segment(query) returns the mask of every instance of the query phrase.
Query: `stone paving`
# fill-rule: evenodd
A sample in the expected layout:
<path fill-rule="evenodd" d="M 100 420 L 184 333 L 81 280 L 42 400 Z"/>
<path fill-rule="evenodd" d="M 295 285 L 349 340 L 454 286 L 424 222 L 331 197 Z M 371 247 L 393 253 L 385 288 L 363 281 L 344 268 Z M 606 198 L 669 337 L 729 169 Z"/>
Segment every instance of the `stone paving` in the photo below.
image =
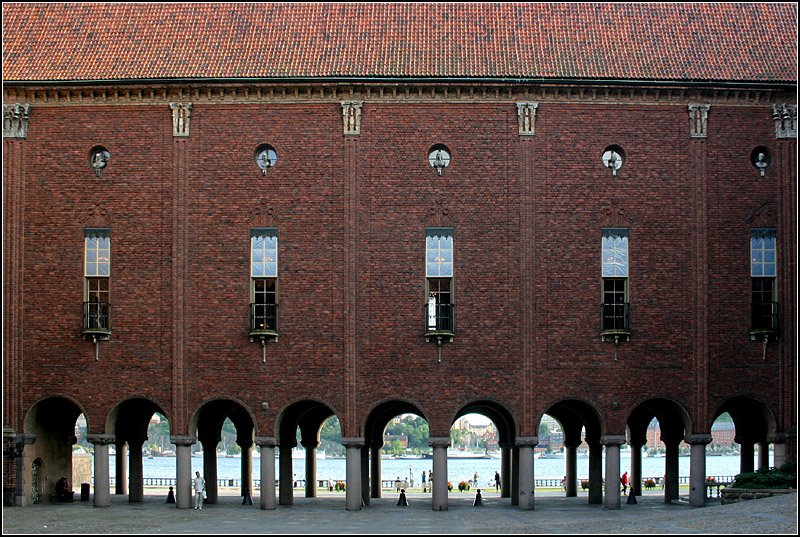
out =
<path fill-rule="evenodd" d="M 53 533 L 58 534 L 335 534 L 512 534 L 575 534 L 780 534 L 797 535 L 797 493 L 723 506 L 715 498 L 704 508 L 691 508 L 683 502 L 666 505 L 660 495 L 645 495 L 634 505 L 627 504 L 623 496 L 620 510 L 607 510 L 601 505 L 588 505 L 586 497 L 567 498 L 555 493 L 537 494 L 535 511 L 521 511 L 507 500 L 487 493 L 482 507 L 473 507 L 474 495 L 452 493 L 449 500 L 449 511 L 432 512 L 429 494 L 408 494 L 409 507 L 397 507 L 397 494 L 387 494 L 385 498 L 372 500 L 369 506 L 360 511 L 349 512 L 344 509 L 344 495 L 323 495 L 315 499 L 296 497 L 292 506 L 280 506 L 275 510 L 260 510 L 257 496 L 253 505 L 243 505 L 240 496 L 221 496 L 218 504 L 205 506 L 204 510 L 176 509 L 174 504 L 166 504 L 164 495 L 146 495 L 143 504 L 129 504 L 126 496 L 112 495 L 112 507 L 94 509 L 92 502 L 7 508 L 3 509 L 3 534 Z"/>

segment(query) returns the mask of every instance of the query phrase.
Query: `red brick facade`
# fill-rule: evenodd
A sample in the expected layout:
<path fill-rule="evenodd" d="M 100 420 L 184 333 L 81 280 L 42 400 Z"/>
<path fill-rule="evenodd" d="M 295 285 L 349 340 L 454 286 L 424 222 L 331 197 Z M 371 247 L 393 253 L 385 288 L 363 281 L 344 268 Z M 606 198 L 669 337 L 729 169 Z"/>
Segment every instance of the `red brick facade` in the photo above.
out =
<path fill-rule="evenodd" d="M 714 417 L 727 410 L 744 425 L 751 415 L 735 410 L 756 403 L 769 418 L 753 427 L 752 441 L 785 441 L 792 459 L 796 418 L 796 137 L 776 136 L 775 110 L 796 101 L 796 91 L 784 84 L 733 87 L 618 84 L 414 83 L 334 84 L 208 83 L 152 84 L 143 81 L 133 85 L 6 85 L 4 104 L 30 104 L 26 136 L 4 136 L 4 427 L 22 435 L 41 430 L 33 408 L 64 397 L 87 418 L 90 435 L 112 435 L 128 401 L 145 401 L 169 417 L 173 435 L 193 437 L 205 405 L 227 400 L 251 420 L 254 437 L 284 437 L 281 421 L 310 400 L 340 417 L 343 437 L 370 440 L 369 417 L 382 405 L 396 400 L 427 418 L 432 437 L 446 437 L 454 420 L 467 411 L 484 411 L 501 424 L 501 442 L 536 436 L 541 415 L 574 400 L 597 415 L 591 438 L 624 436 L 640 410 L 655 401 L 640 431 L 667 401 L 687 435 L 707 434 Z M 453 227 L 455 247 L 455 339 L 441 348 L 424 339 L 425 227 Z M 280 337 L 263 349 L 248 337 L 250 228 L 278 228 Z M 617 347 L 600 339 L 600 243 L 602 227 L 629 228 L 631 338 Z M 110 227 L 112 338 L 98 347 L 81 337 L 84 227 Z M 776 227 L 781 337 L 766 344 L 750 340 L 750 229 Z M 171 102 L 191 103 L 189 136 L 174 136 Z M 358 134 L 344 133 L 342 102 L 363 102 Z M 691 137 L 689 105 L 710 105 L 705 136 Z M 428 150 L 445 143 L 453 158 L 441 177 L 428 165 Z M 262 142 L 277 150 L 278 164 L 263 175 L 252 156 Z M 520 134 L 517 103 L 536 102 L 535 132 Z M 100 144 L 111 152 L 111 162 L 98 178 L 89 164 L 89 151 Z M 614 177 L 600 156 L 613 143 L 624 149 L 625 162 Z M 762 178 L 749 159 L 754 147 L 767 147 L 772 163 Z"/>

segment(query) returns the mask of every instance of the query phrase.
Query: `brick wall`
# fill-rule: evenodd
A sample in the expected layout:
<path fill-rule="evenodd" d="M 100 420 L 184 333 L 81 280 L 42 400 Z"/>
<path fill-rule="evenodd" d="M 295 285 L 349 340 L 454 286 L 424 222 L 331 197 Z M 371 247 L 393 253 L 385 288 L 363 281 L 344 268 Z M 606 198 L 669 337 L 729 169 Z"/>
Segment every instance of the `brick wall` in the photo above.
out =
<path fill-rule="evenodd" d="M 665 397 L 685 407 L 692 416 L 706 416 L 732 395 L 749 394 L 779 413 L 779 363 L 773 347 L 763 362 L 760 345 L 749 342 L 749 228 L 764 206 L 782 207 L 776 166 L 762 179 L 749 163 L 751 148 L 762 144 L 777 154 L 770 104 L 712 105 L 708 138 L 690 149 L 686 103 L 542 102 L 538 108 L 535 137 L 520 141 L 514 102 L 365 102 L 360 136 L 351 137 L 355 190 L 347 189 L 341 107 L 338 102 L 300 102 L 265 104 L 193 104 L 190 137 L 175 141 L 168 106 L 34 106 L 19 180 L 24 182 L 24 365 L 17 424 L 36 401 L 55 393 L 73 398 L 88 416 L 91 431 L 102 430 L 108 413 L 125 398 L 152 399 L 172 421 L 175 408 L 187 409 L 178 420 L 185 425 L 204 401 L 220 397 L 238 400 L 256 419 L 257 434 L 271 434 L 277 414 L 293 401 L 313 397 L 359 425 L 379 402 L 399 398 L 416 404 L 430 422 L 432 435 L 446 435 L 457 412 L 470 402 L 489 398 L 518 417 L 539 415 L 561 398 L 589 400 L 599 411 L 610 434 L 623 434 L 628 411 L 648 397 Z M 456 339 L 445 346 L 438 364 L 435 345 L 423 339 L 424 227 L 440 225 L 455 227 Z M 248 340 L 249 228 L 258 226 L 260 213 L 279 229 L 280 340 L 268 346 L 264 366 L 259 345 Z M 632 341 L 620 346 L 616 363 L 612 345 L 599 340 L 600 231 L 611 219 L 630 228 Z M 81 335 L 83 228 L 103 211 L 112 230 L 113 340 L 100 344 L 100 360 Z M 696 251 L 692 242 L 697 233 L 708 238 L 708 318 L 708 394 L 698 401 L 695 388 L 707 380 L 696 378 Z M 174 316 L 175 226 L 184 226 L 187 234 L 184 318 Z M 707 229 L 696 228 L 696 150 L 706 152 Z M 347 203 L 355 203 L 355 290 L 344 274 Z M 427 163 L 427 150 L 438 142 L 451 148 L 452 163 L 439 178 Z M 615 178 L 601 165 L 602 152 L 610 143 L 623 146 L 627 160 Z M 264 176 L 252 161 L 256 146 L 269 142 L 278 151 L 278 164 Z M 111 163 L 98 179 L 88 164 L 88 151 L 99 143 L 112 153 Z M 346 370 L 344 324 L 349 314 L 356 319 L 355 365 Z M 184 368 L 175 367 L 174 336 L 178 324 L 185 330 Z M 175 182 L 178 143 L 185 144 L 185 184 Z M 536 435 L 538 423 L 516 423 L 520 434 Z M 522 334 L 521 311 L 532 314 L 532 332 Z M 356 379 L 355 398 L 346 398 L 345 378 Z M 356 312 L 344 311 L 349 293 L 354 291 Z M 256 413 L 264 400 L 274 412 Z M 523 344 L 529 345 L 531 360 L 523 360 Z M 523 236 L 521 221 L 531 226 Z"/>

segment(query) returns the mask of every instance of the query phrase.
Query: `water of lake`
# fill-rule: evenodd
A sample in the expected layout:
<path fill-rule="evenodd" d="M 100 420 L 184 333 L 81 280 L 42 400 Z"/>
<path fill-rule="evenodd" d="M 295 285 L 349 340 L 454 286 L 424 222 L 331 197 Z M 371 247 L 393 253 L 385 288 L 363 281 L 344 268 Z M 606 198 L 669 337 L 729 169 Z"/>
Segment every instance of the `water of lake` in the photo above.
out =
<path fill-rule="evenodd" d="M 477 471 L 482 486 L 493 485 L 494 472 L 501 469 L 499 459 L 448 459 L 448 480 L 456 483 L 462 480 L 471 480 Z M 410 474 L 417 486 L 420 482 L 422 472 L 432 470 L 432 459 L 383 459 L 381 466 L 382 480 L 408 479 Z M 740 472 L 740 456 L 706 456 L 706 476 L 733 476 Z M 143 460 L 144 478 L 176 478 L 176 457 L 156 457 Z M 345 459 L 317 459 L 317 479 L 346 480 Z M 565 473 L 563 459 L 535 459 L 534 470 L 536 479 L 561 479 Z M 241 475 L 241 460 L 237 458 L 217 457 L 218 479 L 239 479 Z M 642 457 L 642 477 L 659 477 L 665 475 L 665 458 Z M 588 478 L 588 457 L 577 457 L 577 471 L 579 480 Z M 305 462 L 301 459 L 293 459 L 293 470 L 298 480 L 305 477 Z M 689 476 L 690 456 L 681 456 L 679 460 L 679 476 Z M 201 456 L 193 456 L 192 461 L 192 476 L 197 469 L 203 474 L 203 461 Z M 630 456 L 622 453 L 620 465 L 621 471 L 630 471 Z M 253 478 L 258 479 L 260 475 L 260 457 L 253 457 Z M 111 477 L 115 477 L 115 462 L 111 455 L 109 467 Z M 276 452 L 275 463 L 278 477 L 278 457 Z"/>

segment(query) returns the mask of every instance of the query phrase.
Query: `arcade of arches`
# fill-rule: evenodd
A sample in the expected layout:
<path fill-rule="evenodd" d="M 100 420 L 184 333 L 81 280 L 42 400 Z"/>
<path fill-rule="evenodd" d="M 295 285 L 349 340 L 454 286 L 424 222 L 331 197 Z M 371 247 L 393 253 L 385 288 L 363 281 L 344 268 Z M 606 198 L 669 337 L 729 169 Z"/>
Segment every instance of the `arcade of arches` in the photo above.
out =
<path fill-rule="evenodd" d="M 47 500 L 46 488 L 61 476 L 71 474 L 76 419 L 83 413 L 89 429 L 88 441 L 94 445 L 94 506 L 110 506 L 109 446 L 115 445 L 115 494 L 127 494 L 129 502 L 142 502 L 144 497 L 142 451 L 151 417 L 157 412 L 169 419 L 169 413 L 151 400 L 136 398 L 122 401 L 106 416 L 86 415 L 79 402 L 61 397 L 50 397 L 39 402 L 26 414 L 24 434 L 17 434 L 4 456 L 5 470 L 24 478 L 4 495 L 18 505 Z M 253 411 L 240 402 L 229 399 L 217 399 L 204 403 L 189 420 L 189 434 L 171 434 L 170 440 L 176 447 L 176 507 L 191 508 L 190 487 L 192 475 L 191 448 L 197 441 L 203 446 L 203 469 L 210 504 L 218 501 L 216 447 L 220 440 L 223 422 L 228 418 L 235 426 L 237 443 L 241 449 L 241 494 L 253 491 L 252 449 L 260 449 L 260 483 L 277 482 L 278 486 L 260 489 L 260 508 L 267 509 L 293 504 L 292 450 L 299 441 L 306 454 L 305 497 L 316 496 L 316 456 L 322 425 L 336 412 L 329 406 L 318 400 L 300 400 L 279 411 L 273 432 L 259 430 Z M 646 429 L 654 417 L 661 424 L 661 437 L 666 446 L 664 501 L 678 499 L 678 445 L 682 440 L 691 445 L 689 502 L 696 507 L 705 505 L 705 446 L 711 441 L 710 424 L 693 424 L 687 409 L 667 398 L 655 398 L 640 402 L 628 414 L 626 430 L 610 431 L 600 411 L 587 401 L 566 398 L 555 402 L 543 412 L 558 420 L 564 432 L 566 483 L 565 496 L 577 496 L 576 452 L 583 436 L 589 447 L 589 478 L 588 503 L 620 508 L 620 496 L 616 487 L 604 492 L 602 482 L 616 482 L 620 473 L 620 446 L 631 445 L 632 483 L 640 495 L 642 447 L 646 444 Z M 393 400 L 376 405 L 363 421 L 363 436 L 341 438 L 346 451 L 346 509 L 359 510 L 381 495 L 381 457 L 384 430 L 391 419 L 401 414 L 415 414 L 426 419 L 424 411 L 409 401 Z M 481 414 L 494 422 L 501 452 L 501 496 L 523 509 L 534 509 L 534 450 L 539 437 L 517 435 L 520 428 L 513 414 L 495 402 L 483 400 L 463 406 L 449 425 L 467 414 Z M 755 445 L 758 449 L 758 467 L 769 466 L 768 446 L 774 444 L 774 467 L 793 457 L 787 450 L 787 435 L 778 432 L 774 413 L 767 405 L 748 396 L 728 398 L 715 412 L 714 418 L 727 411 L 733 419 L 741 452 L 741 472 L 754 470 Z M 431 436 L 428 441 L 433 450 L 432 510 L 448 509 L 447 458 L 450 436 Z M 276 447 L 280 448 L 277 477 L 275 471 Z"/>

